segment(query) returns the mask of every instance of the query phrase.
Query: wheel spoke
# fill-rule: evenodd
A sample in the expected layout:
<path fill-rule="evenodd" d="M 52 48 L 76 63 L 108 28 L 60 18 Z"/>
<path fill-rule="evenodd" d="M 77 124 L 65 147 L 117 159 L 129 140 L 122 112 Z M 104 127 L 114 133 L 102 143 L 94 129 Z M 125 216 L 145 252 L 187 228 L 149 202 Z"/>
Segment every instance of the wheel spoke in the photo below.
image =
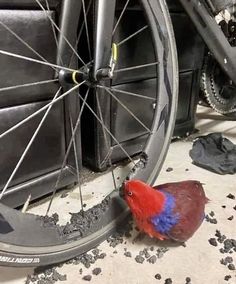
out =
<path fill-rule="evenodd" d="M 75 139 L 75 137 L 72 137 L 73 143 L 74 156 L 76 169 L 76 175 L 77 181 L 79 188 L 80 199 L 81 207 L 82 214 L 84 214 L 84 213 L 83 204 L 84 206 L 83 200 L 81 184 L 80 179 L 80 175 L 78 162 L 77 149 Z M 69 110 L 70 115 L 69 113 L 69 115 L 71 130 L 71 134 L 72 132 L 73 134 L 74 130 L 71 114 Z"/>
<path fill-rule="evenodd" d="M 86 9 L 84 0 L 82 0 L 83 11 L 84 17 L 85 28 L 86 32 L 87 42 L 89 54 L 89 59 L 92 60 L 91 46 L 90 43 L 88 28 L 87 17 Z"/>
<path fill-rule="evenodd" d="M 109 89 L 107 90 L 114 91 L 121 94 L 128 95 L 141 98 L 149 100 L 156 101 L 156 99 L 142 95 L 131 92 L 125 91 L 119 89 L 106 87 L 101 85 L 97 85 L 98 88 Z"/>
<path fill-rule="evenodd" d="M 47 216 L 51 208 L 52 204 L 53 201 L 61 179 L 63 170 L 66 165 L 67 160 L 73 143 L 73 141 L 79 125 L 80 125 L 81 118 L 84 108 L 87 103 L 86 102 L 89 94 L 89 90 L 91 89 L 88 89 L 84 99 L 83 98 L 83 103 L 74 128 L 72 133 L 71 138 L 68 145 L 67 150 L 64 157 L 60 171 L 55 184 L 53 188 L 52 196 L 51 196 L 48 207 L 46 213 Z M 81 97 L 79 93 L 77 94 Z"/>
<path fill-rule="evenodd" d="M 63 34 L 60 29 L 53 20 L 47 12 L 43 6 L 39 1 L 40 0 L 35 0 L 39 6 L 45 13 L 50 22 L 52 23 L 55 28 L 60 34 L 74 53 L 84 66 L 85 64 L 85 63 L 79 55 L 75 49 L 65 36 Z"/>
<path fill-rule="evenodd" d="M 17 164 L 9 178 L 0 195 L 0 200 L 2 199 L 4 195 L 15 175 L 25 158 L 31 146 L 35 140 L 41 128 L 49 113 L 53 105 L 53 104 L 48 107 L 46 112 L 45 113 L 38 126 L 30 140 L 26 147 Z M 59 94 L 61 90 L 61 86 L 53 98 L 52 102 L 55 101 Z"/>
<path fill-rule="evenodd" d="M 12 132 L 22 125 L 24 124 L 33 118 L 38 115 L 50 106 L 61 100 L 65 97 L 69 95 L 72 92 L 78 89 L 81 85 L 85 83 L 85 81 L 84 81 L 78 85 L 75 86 L 63 94 L 59 97 L 49 103 L 35 112 L 31 115 L 27 117 L 12 127 L 10 128 L 6 131 L 1 134 L 0 135 L 0 139 L 7 135 L 8 134 Z"/>
<path fill-rule="evenodd" d="M 77 47 L 81 37 L 83 30 L 83 29 L 85 25 L 85 21 L 83 21 L 82 26 L 81 24 L 80 30 L 78 34 L 77 38 L 74 48 L 75 50 L 76 48 Z M 87 16 L 87 15 L 90 9 L 92 2 L 92 0 L 90 0 L 88 5 L 86 13 L 86 18 Z M 71 66 L 73 58 L 74 54 L 75 56 L 74 51 L 71 57 L 69 66 Z"/>
<path fill-rule="evenodd" d="M 55 28 L 53 24 L 52 25 L 52 21 L 51 24 L 52 30 L 56 45 L 58 51 L 58 49 L 59 45 L 57 37 Z M 47 11 L 50 12 L 50 7 L 48 1 L 49 0 L 45 0 Z M 60 64 L 63 65 L 64 65 L 62 59 L 60 55 L 59 56 Z"/>
<path fill-rule="evenodd" d="M 29 57 L 28 57 L 14 53 L 9 52 L 2 50 L 0 50 L 0 54 L 1 54 L 13 57 L 20 59 L 21 59 L 35 63 L 36 63 L 52 67 L 56 67 L 56 68 L 73 72 L 76 71 L 80 73 L 84 73 L 83 72 L 73 69 L 66 67 L 61 66 L 51 63 L 42 61 Z"/>
<path fill-rule="evenodd" d="M 101 120 L 94 111 L 88 104 L 88 103 L 85 102 L 85 104 L 87 107 L 95 117 L 101 125 L 103 125 L 103 126 L 106 131 L 112 138 L 117 144 L 127 157 L 134 165 L 135 167 L 136 165 L 136 164 L 133 159 L 132 159 L 128 153 L 124 148 L 114 136 L 111 132 L 102 122 Z M 84 102 L 85 101 L 81 95 L 79 94 L 80 99 Z"/>
<path fill-rule="evenodd" d="M 151 134 L 151 130 L 135 115 L 132 111 L 117 98 L 111 91 L 106 88 L 104 89 L 121 105 L 133 118 Z"/>
<path fill-rule="evenodd" d="M 124 68 L 116 70 L 114 70 L 114 73 L 118 73 L 127 71 L 131 71 L 134 70 L 148 67 L 157 65 L 160 63 L 158 62 L 153 62 L 155 63 L 151 63 L 140 65 L 129 67 Z"/>
<path fill-rule="evenodd" d="M 18 85 L 8 87 L 0 88 L 0 92 L 13 90 L 15 89 L 27 87 L 42 85 L 51 83 L 58 82 L 58 79 L 54 79 L 52 80 L 48 80 L 35 82 L 29 83 Z"/>
<path fill-rule="evenodd" d="M 111 167 L 112 177 L 115 191 L 116 189 L 117 191 L 117 186 L 116 184 L 114 172 L 111 159 L 111 153 L 108 140 L 106 131 L 104 127 L 105 124 L 104 121 L 102 114 L 100 102 L 98 97 L 97 90 L 96 91 L 96 100 L 98 108 L 100 120 L 101 120 L 102 124 L 103 135 L 104 137 L 107 150 L 107 156 L 101 164 L 102 165 L 108 158 L 109 162 L 109 166 Z"/>
<path fill-rule="evenodd" d="M 126 2 L 122 11 L 113 30 L 112 36 L 113 35 L 114 35 L 118 26 L 119 26 L 119 24 L 123 16 L 124 12 L 125 12 L 130 0 L 126 0 L 128 1 Z"/>
<path fill-rule="evenodd" d="M 24 40 L 18 35 L 10 28 L 6 25 L 0 20 L 0 25 L 1 25 L 7 30 L 15 37 L 30 50 L 42 60 L 47 63 L 48 63 L 48 61 L 34 49 Z M 56 66 L 51 66 L 55 71 L 58 70 L 54 67 Z"/>
<path fill-rule="evenodd" d="M 129 40 L 142 32 L 148 28 L 148 25 L 147 25 L 143 27 L 134 33 L 130 35 L 129 36 L 118 43 L 117 46 L 120 46 L 125 43 Z"/>

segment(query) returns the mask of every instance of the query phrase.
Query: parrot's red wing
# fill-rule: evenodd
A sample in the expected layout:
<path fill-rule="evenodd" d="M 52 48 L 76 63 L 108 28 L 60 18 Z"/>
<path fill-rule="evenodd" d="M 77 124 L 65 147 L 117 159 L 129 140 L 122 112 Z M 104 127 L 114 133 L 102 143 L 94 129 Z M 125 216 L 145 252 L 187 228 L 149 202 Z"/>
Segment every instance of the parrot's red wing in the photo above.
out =
<path fill-rule="evenodd" d="M 204 216 L 205 205 L 208 201 L 201 183 L 197 181 L 185 181 L 183 182 L 169 183 L 156 186 L 155 189 L 160 190 L 164 192 L 170 193 L 175 199 L 175 207 L 174 212 L 178 214 L 180 218 L 178 223 L 172 228 L 168 234 L 169 237 L 175 240 L 184 242 L 192 236 L 199 227 L 204 219 L 205 215 Z"/>

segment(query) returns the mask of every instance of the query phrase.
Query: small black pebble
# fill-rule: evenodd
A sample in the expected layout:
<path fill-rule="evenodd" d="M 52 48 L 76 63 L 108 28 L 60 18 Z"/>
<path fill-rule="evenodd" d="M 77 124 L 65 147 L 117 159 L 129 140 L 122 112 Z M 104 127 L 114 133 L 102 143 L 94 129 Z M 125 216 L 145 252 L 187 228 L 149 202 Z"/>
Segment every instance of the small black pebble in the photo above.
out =
<path fill-rule="evenodd" d="M 113 250 L 113 254 L 117 254 L 118 253 L 116 249 L 114 252 Z"/>
<path fill-rule="evenodd" d="M 217 224 L 217 219 L 213 218 L 214 219 L 210 219 L 210 223 L 213 224 Z"/>
<path fill-rule="evenodd" d="M 94 275 L 97 275 L 101 273 L 102 269 L 101 271 L 101 268 L 94 268 L 92 271 L 93 276 Z"/>
<path fill-rule="evenodd" d="M 235 196 L 234 195 L 230 193 L 230 194 L 227 195 L 227 198 L 235 200 Z"/>
<path fill-rule="evenodd" d="M 161 280 L 161 275 L 160 274 L 156 274 L 155 277 L 157 280 Z"/>
<path fill-rule="evenodd" d="M 234 218 L 233 214 L 232 216 L 231 216 L 228 218 L 226 218 L 230 221 L 232 221 Z"/>
<path fill-rule="evenodd" d="M 186 284 L 191 282 L 191 278 L 190 277 L 186 277 L 185 281 L 186 279 Z"/>
<path fill-rule="evenodd" d="M 60 197 L 62 198 L 66 198 L 68 195 L 68 193 L 62 193 Z"/>
<path fill-rule="evenodd" d="M 212 217 L 216 216 L 214 215 L 216 214 L 212 211 L 208 214 Z"/>
<path fill-rule="evenodd" d="M 82 279 L 86 281 L 91 281 L 92 277 L 91 275 L 85 275 Z"/>
<path fill-rule="evenodd" d="M 186 170 L 185 168 L 185 171 L 189 171 L 188 167 Z"/>
<path fill-rule="evenodd" d="M 168 167 L 166 170 L 166 172 L 170 172 L 174 170 L 173 169 L 172 167 Z"/>
<path fill-rule="evenodd" d="M 218 251 L 220 251 L 220 253 L 224 254 L 225 252 L 223 248 L 222 248 Z"/>
<path fill-rule="evenodd" d="M 230 275 L 226 275 L 224 278 L 225 281 L 227 281 L 233 277 Z"/>
<path fill-rule="evenodd" d="M 147 260 L 150 256 L 151 255 L 147 252 L 145 252 L 145 257 Z"/>
<path fill-rule="evenodd" d="M 231 270 L 235 270 L 235 265 L 231 263 L 228 265 L 228 269 Z"/>
<path fill-rule="evenodd" d="M 144 262 L 144 258 L 141 256 L 139 255 L 135 257 L 135 261 L 138 263 L 142 263 L 141 264 Z"/>
<path fill-rule="evenodd" d="M 126 251 L 124 254 L 126 257 L 132 257 L 131 252 Z"/>
<path fill-rule="evenodd" d="M 232 263 L 233 262 L 233 258 L 229 256 L 228 255 L 225 259 L 226 262 L 228 263 Z"/>
<path fill-rule="evenodd" d="M 215 238 L 211 238 L 207 241 L 213 246 L 217 246 L 218 245 L 216 239 Z"/>
<path fill-rule="evenodd" d="M 173 283 L 171 278 L 167 278 L 165 281 L 165 284 L 172 284 Z"/>
<path fill-rule="evenodd" d="M 148 259 L 147 260 L 148 262 L 152 264 L 156 263 L 157 259 L 158 258 L 154 255 L 152 256 Z"/>
<path fill-rule="evenodd" d="M 227 207 L 225 205 L 221 205 L 223 206 L 221 207 L 225 209 Z"/>
<path fill-rule="evenodd" d="M 97 257 L 100 259 L 104 259 L 106 257 L 106 253 L 102 253 Z"/>
<path fill-rule="evenodd" d="M 221 264 L 226 265 L 227 265 L 227 261 L 226 263 L 225 259 L 221 259 L 220 262 Z"/>
<path fill-rule="evenodd" d="M 83 206 L 84 208 L 88 205 L 84 203 Z"/>
<path fill-rule="evenodd" d="M 99 249 L 97 248 L 95 249 L 93 249 L 92 252 L 94 255 L 99 255 Z"/>
<path fill-rule="evenodd" d="M 154 251 L 154 247 L 152 245 L 150 248 L 150 251 Z"/>

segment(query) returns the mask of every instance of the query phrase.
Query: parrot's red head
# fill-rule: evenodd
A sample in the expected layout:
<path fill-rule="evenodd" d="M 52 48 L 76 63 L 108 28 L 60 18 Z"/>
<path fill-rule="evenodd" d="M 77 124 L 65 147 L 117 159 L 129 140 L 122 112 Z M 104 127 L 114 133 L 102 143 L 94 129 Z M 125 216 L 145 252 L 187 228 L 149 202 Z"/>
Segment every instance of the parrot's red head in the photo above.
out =
<path fill-rule="evenodd" d="M 165 198 L 164 194 L 154 189 L 149 185 L 139 180 L 129 180 L 131 181 L 126 181 L 124 185 L 124 198 L 130 208 L 132 213 L 136 215 L 149 216 L 162 210 L 164 206 Z"/>

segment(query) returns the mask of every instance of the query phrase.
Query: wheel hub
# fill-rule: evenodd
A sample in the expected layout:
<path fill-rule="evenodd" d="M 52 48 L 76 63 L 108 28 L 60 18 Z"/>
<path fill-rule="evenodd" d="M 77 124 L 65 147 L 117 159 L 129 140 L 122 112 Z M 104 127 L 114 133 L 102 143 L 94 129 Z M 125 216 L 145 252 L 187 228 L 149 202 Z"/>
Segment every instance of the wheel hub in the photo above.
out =
<path fill-rule="evenodd" d="M 81 83 L 82 81 L 86 81 L 86 84 L 92 87 L 96 86 L 100 81 L 109 80 L 113 78 L 114 74 L 114 70 L 117 62 L 118 54 L 118 50 L 117 46 L 114 42 L 112 45 L 110 62 L 109 63 L 108 67 L 101 68 L 95 71 L 94 73 L 94 66 L 93 62 L 89 64 L 86 65 L 78 70 L 73 71 L 69 71 L 61 70 L 59 73 L 59 81 L 61 85 L 73 84 L 77 85 Z M 93 75 L 96 74 L 95 76 Z"/>

